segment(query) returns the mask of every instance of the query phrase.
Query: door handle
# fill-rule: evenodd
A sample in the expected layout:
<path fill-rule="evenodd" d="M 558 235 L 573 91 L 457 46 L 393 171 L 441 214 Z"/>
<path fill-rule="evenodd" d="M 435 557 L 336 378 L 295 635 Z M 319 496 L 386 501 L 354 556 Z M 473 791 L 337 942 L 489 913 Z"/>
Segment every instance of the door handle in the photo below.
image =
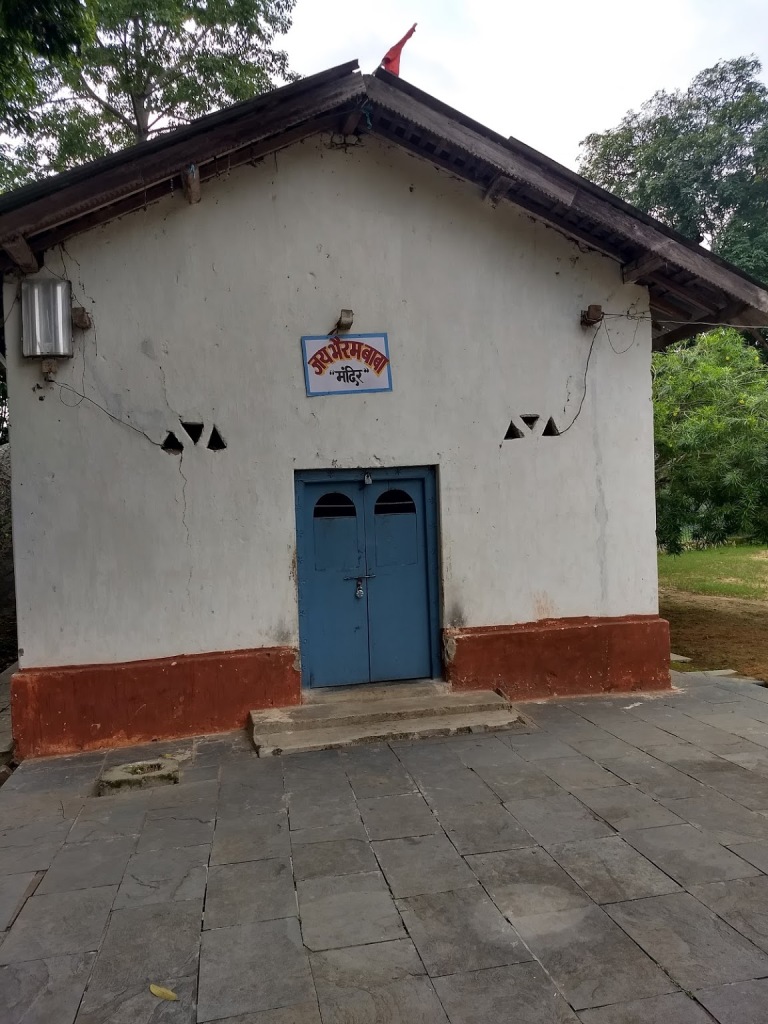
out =
<path fill-rule="evenodd" d="M 364 579 L 376 578 L 375 574 L 359 574 L 361 575 L 346 577 L 343 579 L 346 581 L 350 581 L 354 580 L 357 581 L 361 581 Z"/>

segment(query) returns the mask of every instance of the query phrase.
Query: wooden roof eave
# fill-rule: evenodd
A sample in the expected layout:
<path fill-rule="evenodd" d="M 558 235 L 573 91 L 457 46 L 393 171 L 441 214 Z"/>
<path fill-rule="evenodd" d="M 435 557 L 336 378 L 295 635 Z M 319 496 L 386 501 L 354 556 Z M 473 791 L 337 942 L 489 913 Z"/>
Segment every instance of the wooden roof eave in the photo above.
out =
<path fill-rule="evenodd" d="M 510 202 L 579 243 L 607 255 L 619 265 L 622 278 L 648 287 L 654 326 L 654 344 L 661 347 L 696 333 L 708 322 L 725 322 L 748 326 L 768 323 L 768 290 L 756 281 L 573 172 L 514 139 L 506 139 L 387 72 L 361 77 L 356 60 L 208 116 L 163 137 L 0 197 L 0 271 L 13 267 L 32 273 L 37 254 L 83 230 L 135 210 L 181 186 L 192 163 L 198 184 L 242 162 L 255 160 L 320 131 L 372 132 L 478 186 L 488 203 Z"/>

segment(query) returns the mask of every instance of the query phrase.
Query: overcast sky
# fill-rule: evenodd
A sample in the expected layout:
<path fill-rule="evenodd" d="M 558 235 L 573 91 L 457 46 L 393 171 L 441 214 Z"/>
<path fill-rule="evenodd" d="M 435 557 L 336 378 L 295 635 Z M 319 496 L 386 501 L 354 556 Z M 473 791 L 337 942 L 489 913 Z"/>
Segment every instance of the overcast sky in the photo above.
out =
<path fill-rule="evenodd" d="M 307 75 L 357 57 L 364 72 L 373 71 L 388 48 L 400 38 L 415 20 L 419 27 L 403 51 L 400 76 L 504 135 L 515 137 L 569 166 L 576 167 L 579 143 L 586 134 L 614 126 L 628 109 L 638 106 L 655 91 L 685 86 L 698 71 L 720 60 L 755 53 L 768 69 L 768 0 L 646 0 L 633 4 L 616 0 L 540 0 L 525 4 L 486 0 L 387 0 L 377 5 L 358 0 L 297 0 L 292 29 L 284 41 L 294 70 Z"/>

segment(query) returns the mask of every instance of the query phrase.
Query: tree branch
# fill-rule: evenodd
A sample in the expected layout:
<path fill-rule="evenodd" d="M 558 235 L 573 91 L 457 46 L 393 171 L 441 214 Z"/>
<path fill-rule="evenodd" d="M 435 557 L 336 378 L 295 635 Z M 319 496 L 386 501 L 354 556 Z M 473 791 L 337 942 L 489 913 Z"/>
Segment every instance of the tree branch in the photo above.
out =
<path fill-rule="evenodd" d="M 108 101 L 102 98 L 87 81 L 82 73 L 79 75 L 79 82 L 82 88 L 88 95 L 92 99 L 115 117 L 126 127 L 136 134 L 136 125 L 128 118 L 116 107 Z"/>

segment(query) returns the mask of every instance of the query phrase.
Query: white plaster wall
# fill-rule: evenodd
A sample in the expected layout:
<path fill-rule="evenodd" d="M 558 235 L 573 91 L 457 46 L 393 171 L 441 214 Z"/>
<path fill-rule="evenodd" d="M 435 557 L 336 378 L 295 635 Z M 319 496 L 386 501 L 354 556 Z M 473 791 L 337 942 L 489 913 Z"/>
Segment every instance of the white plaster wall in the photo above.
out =
<path fill-rule="evenodd" d="M 346 153 L 317 138 L 207 185 L 197 207 L 177 196 L 72 240 L 47 258 L 45 271 L 72 278 L 75 301 L 91 310 L 96 328 L 77 338 L 75 357 L 57 377 L 159 443 L 181 418 L 217 424 L 229 447 L 218 454 L 188 444 L 181 460 L 55 384 L 41 388 L 39 366 L 21 359 L 15 285 L 6 285 L 18 606 L 22 666 L 78 664 L 297 643 L 297 603 L 294 575 L 294 469 L 432 464 L 439 466 L 444 625 L 502 624 L 555 616 L 614 616 L 657 611 L 656 587 L 649 324 L 612 318 L 595 339 L 584 393 L 585 366 L 594 331 L 579 327 L 579 310 L 593 302 L 609 311 L 648 310 L 644 289 L 623 285 L 617 264 L 578 246 L 509 206 L 491 209 L 475 189 L 373 138 Z M 392 394 L 306 398 L 298 338 L 330 330 L 342 306 L 355 309 L 354 331 L 389 333 L 394 386 Z M 561 429 L 571 423 L 584 396 L 580 417 L 564 436 L 501 442 L 513 412 L 553 415 Z"/>

